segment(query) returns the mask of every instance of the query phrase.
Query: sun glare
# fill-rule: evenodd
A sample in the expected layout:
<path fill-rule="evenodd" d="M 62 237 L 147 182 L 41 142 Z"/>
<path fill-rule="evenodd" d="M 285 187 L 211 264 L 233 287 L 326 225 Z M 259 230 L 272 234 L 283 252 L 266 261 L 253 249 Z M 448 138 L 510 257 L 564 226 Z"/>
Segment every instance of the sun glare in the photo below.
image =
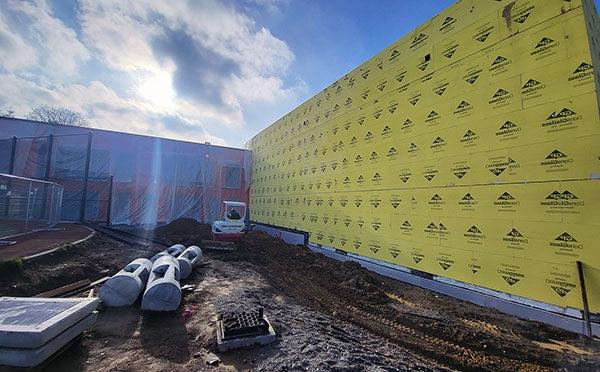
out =
<path fill-rule="evenodd" d="M 161 72 L 153 74 L 142 80 L 137 89 L 141 97 L 157 108 L 162 109 L 170 109 L 174 107 L 175 103 L 176 93 L 173 87 L 171 74 L 162 70 Z"/>

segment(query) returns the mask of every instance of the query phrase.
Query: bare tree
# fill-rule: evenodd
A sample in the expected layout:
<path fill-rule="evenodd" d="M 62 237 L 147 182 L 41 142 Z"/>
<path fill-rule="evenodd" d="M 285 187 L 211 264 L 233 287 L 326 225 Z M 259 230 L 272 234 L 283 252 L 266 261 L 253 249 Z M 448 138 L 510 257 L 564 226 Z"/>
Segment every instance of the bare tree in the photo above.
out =
<path fill-rule="evenodd" d="M 90 125 L 89 121 L 81 113 L 73 111 L 69 109 L 57 106 L 44 105 L 44 106 L 35 107 L 25 117 L 31 120 L 35 120 L 55 124 L 59 124 L 83 127 L 89 127 Z"/>
<path fill-rule="evenodd" d="M 14 118 L 15 117 L 14 113 L 15 114 L 14 110 L 10 108 L 5 108 L 7 109 L 0 109 L 0 117 L 10 118 Z"/>

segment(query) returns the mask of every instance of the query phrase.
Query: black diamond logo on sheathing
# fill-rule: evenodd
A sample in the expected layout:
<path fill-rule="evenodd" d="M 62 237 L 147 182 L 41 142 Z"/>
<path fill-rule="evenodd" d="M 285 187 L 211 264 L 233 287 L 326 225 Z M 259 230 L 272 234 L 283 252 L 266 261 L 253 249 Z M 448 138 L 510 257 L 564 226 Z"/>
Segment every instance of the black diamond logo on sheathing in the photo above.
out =
<path fill-rule="evenodd" d="M 377 207 L 381 204 L 379 202 L 375 202 L 375 201 L 371 203 L 374 208 L 379 208 Z"/>
<path fill-rule="evenodd" d="M 475 226 L 473 226 L 466 231 L 468 232 L 476 234 L 482 234 L 482 231 L 478 228 Z"/>
<path fill-rule="evenodd" d="M 522 88 L 522 89 L 526 89 L 534 87 L 541 84 L 540 82 L 533 79 L 529 79 L 529 80 Z"/>
<path fill-rule="evenodd" d="M 390 252 L 390 253 L 393 258 L 397 258 L 399 254 L 400 253 L 394 252 Z"/>
<path fill-rule="evenodd" d="M 456 48 L 451 48 L 453 49 L 448 50 L 444 55 L 446 58 L 451 58 L 456 51 Z"/>
<path fill-rule="evenodd" d="M 513 200 L 515 199 L 512 195 L 507 192 L 505 192 L 499 196 L 498 199 L 499 200 Z"/>
<path fill-rule="evenodd" d="M 474 75 L 470 76 L 464 80 L 471 84 L 474 84 L 476 82 L 480 75 L 478 74 L 476 75 Z"/>
<path fill-rule="evenodd" d="M 502 276 L 503 279 L 511 286 L 512 286 L 521 280 L 519 279 L 508 276 Z"/>
<path fill-rule="evenodd" d="M 576 113 L 569 109 L 565 108 L 558 112 L 553 112 L 548 118 L 548 120 L 551 120 L 576 115 Z"/>
<path fill-rule="evenodd" d="M 413 106 L 417 104 L 419 100 L 419 97 L 412 99 L 408 102 L 413 105 Z"/>
<path fill-rule="evenodd" d="M 536 46 L 535 49 L 545 46 L 554 42 L 555 41 L 551 39 L 546 37 L 543 37 L 540 41 Z"/>
<path fill-rule="evenodd" d="M 476 40 L 483 43 L 484 42 L 485 42 L 490 35 L 491 33 L 491 31 L 484 33 L 475 38 L 477 39 Z"/>
<path fill-rule="evenodd" d="M 416 261 L 414 262 L 418 264 L 422 259 L 422 258 L 417 256 L 413 256 L 413 260 Z"/>
<path fill-rule="evenodd" d="M 410 177 L 408 176 L 403 176 L 399 178 L 405 183 L 409 180 Z"/>
<path fill-rule="evenodd" d="M 440 88 L 436 90 L 435 89 L 435 93 L 440 96 L 442 96 L 447 88 L 448 87 L 442 87 L 444 88 Z"/>
<path fill-rule="evenodd" d="M 476 136 L 476 133 L 472 132 L 474 131 L 469 130 L 464 134 L 463 138 L 467 138 L 471 137 Z"/>
<path fill-rule="evenodd" d="M 501 97 L 505 95 L 509 94 L 509 92 L 503 89 L 498 89 L 498 91 L 494 94 L 492 98 L 496 98 Z"/>
<path fill-rule="evenodd" d="M 500 128 L 500 130 L 505 130 L 513 128 L 517 126 L 517 125 L 509 121 L 506 121 Z"/>
<path fill-rule="evenodd" d="M 400 203 L 396 202 L 392 202 L 391 204 L 395 210 L 397 207 L 398 207 Z"/>
<path fill-rule="evenodd" d="M 462 179 L 467 173 L 468 172 L 462 171 L 458 172 L 455 172 L 454 174 L 458 179 Z"/>
<path fill-rule="evenodd" d="M 514 21 L 518 23 L 522 24 L 527 20 L 531 13 L 532 12 L 528 12 L 528 13 L 522 15 L 516 18 L 514 18 Z"/>
<path fill-rule="evenodd" d="M 462 200 L 466 200 L 470 201 L 474 200 L 474 199 L 470 193 L 467 193 L 462 199 Z"/>
<path fill-rule="evenodd" d="M 369 75 L 370 71 L 371 70 L 367 70 L 365 71 L 360 75 L 364 78 L 362 79 L 367 79 Z"/>
<path fill-rule="evenodd" d="M 547 159 L 556 159 L 568 157 L 565 154 L 558 150 L 555 150 L 549 154 L 546 158 Z"/>
<path fill-rule="evenodd" d="M 400 54 L 398 51 L 399 50 L 394 49 L 390 55 L 389 60 L 390 61 L 392 61 L 397 58 Z"/>
<path fill-rule="evenodd" d="M 397 150 L 393 147 L 391 147 L 388 152 L 388 155 L 392 156 L 393 155 L 397 154 Z"/>
<path fill-rule="evenodd" d="M 354 243 L 354 247 L 357 249 L 359 249 L 361 245 L 360 243 Z"/>
<path fill-rule="evenodd" d="M 491 171 L 494 175 L 498 176 L 502 174 L 505 170 L 507 168 L 493 168 L 489 170 Z"/>
<path fill-rule="evenodd" d="M 470 106 L 469 102 L 463 101 L 457 106 L 457 110 L 466 108 Z"/>
<path fill-rule="evenodd" d="M 433 174 L 428 174 L 423 176 L 428 180 L 429 181 L 431 181 L 434 177 L 435 179 L 435 175 Z"/>
<path fill-rule="evenodd" d="M 370 249 L 375 255 L 379 250 L 379 249 L 375 247 L 370 247 Z"/>
<path fill-rule="evenodd" d="M 573 72 L 573 74 L 577 74 L 593 69 L 593 66 L 587 63 L 581 63 L 577 69 Z"/>
<path fill-rule="evenodd" d="M 502 63 L 508 60 L 507 59 L 507 58 L 500 56 L 498 56 L 494 61 L 492 64 L 492 66 Z"/>
<path fill-rule="evenodd" d="M 445 262 L 439 262 L 439 264 L 445 272 L 449 267 L 450 269 L 451 265 Z"/>
<path fill-rule="evenodd" d="M 564 233 L 560 235 L 555 239 L 556 241 L 569 242 L 577 242 L 577 240 L 569 234 L 566 232 L 564 232 Z"/>
<path fill-rule="evenodd" d="M 512 229 L 507 235 L 507 236 L 516 237 L 523 237 L 523 236 L 519 231 L 514 228 L 512 228 Z"/>
<path fill-rule="evenodd" d="M 552 289 L 556 292 L 558 296 L 563 297 L 565 297 L 570 291 L 570 289 L 568 289 L 561 287 L 555 286 L 551 286 Z"/>
<path fill-rule="evenodd" d="M 553 200 L 571 200 L 578 199 L 578 197 L 569 191 L 568 190 L 561 193 L 559 191 L 555 191 L 546 197 L 546 199 Z"/>

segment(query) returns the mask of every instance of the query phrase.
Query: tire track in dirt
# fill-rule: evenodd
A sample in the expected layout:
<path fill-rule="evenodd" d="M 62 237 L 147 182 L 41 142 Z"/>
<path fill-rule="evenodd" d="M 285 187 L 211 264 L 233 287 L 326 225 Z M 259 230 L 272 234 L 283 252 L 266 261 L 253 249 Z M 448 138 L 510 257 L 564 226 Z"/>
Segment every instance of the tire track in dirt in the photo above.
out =
<path fill-rule="evenodd" d="M 542 371 L 588 365 L 598 361 L 575 355 L 560 353 L 542 348 L 535 344 L 538 324 L 533 322 L 526 324 L 535 336 L 529 336 L 528 331 L 517 335 L 512 332 L 504 333 L 493 327 L 493 318 L 489 317 L 490 328 L 473 326 L 469 319 L 454 312 L 436 317 L 417 306 L 412 306 L 415 301 L 396 301 L 394 297 L 402 299 L 401 291 L 384 284 L 373 275 L 355 263 L 342 263 L 311 252 L 306 247 L 292 246 L 262 233 L 254 232 L 247 235 L 239 245 L 239 251 L 230 259 L 250 262 L 274 288 L 310 307 L 357 325 L 398 345 L 406 354 L 422 361 L 427 365 L 441 365 L 462 370 L 504 370 L 508 371 L 523 370 Z M 479 318 L 487 319 L 485 314 L 492 310 L 464 303 Z M 565 335 L 563 331 L 550 328 L 544 331 L 546 336 Z M 505 315 L 505 323 L 523 321 Z M 427 291 L 423 290 L 423 298 L 418 301 L 428 301 Z"/>

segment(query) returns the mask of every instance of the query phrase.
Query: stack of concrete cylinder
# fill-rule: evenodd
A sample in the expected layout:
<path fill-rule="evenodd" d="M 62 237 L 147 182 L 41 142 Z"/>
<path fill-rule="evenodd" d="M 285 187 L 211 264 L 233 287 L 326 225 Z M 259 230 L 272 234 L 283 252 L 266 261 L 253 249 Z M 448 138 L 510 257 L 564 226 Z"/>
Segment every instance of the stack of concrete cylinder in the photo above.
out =
<path fill-rule="evenodd" d="M 186 249 L 182 244 L 176 244 L 157 254 L 149 259 L 141 258 L 134 260 L 113 276 L 103 285 L 99 292 L 99 297 L 105 306 L 117 307 L 122 306 L 130 306 L 135 303 L 143 291 L 142 302 L 141 306 L 143 310 L 158 311 L 174 311 L 180 306 L 182 296 L 181 292 L 180 281 L 186 279 L 191 273 L 194 266 L 200 261 L 202 254 L 201 248 L 192 245 Z"/>

